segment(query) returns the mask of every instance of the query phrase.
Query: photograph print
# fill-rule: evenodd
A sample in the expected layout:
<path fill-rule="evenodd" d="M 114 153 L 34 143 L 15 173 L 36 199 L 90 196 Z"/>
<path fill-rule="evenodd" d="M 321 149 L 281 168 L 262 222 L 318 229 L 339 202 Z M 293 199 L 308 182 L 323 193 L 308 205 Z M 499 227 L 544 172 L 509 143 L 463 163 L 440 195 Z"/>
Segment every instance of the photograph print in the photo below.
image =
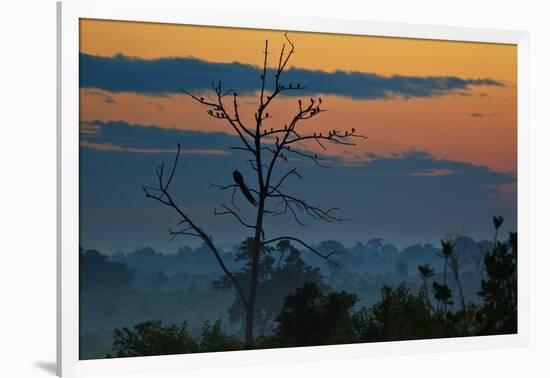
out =
<path fill-rule="evenodd" d="M 79 356 L 80 360 L 463 337 L 517 334 L 517 45 L 371 36 L 86 19 L 81 19 L 79 54 L 79 201 Z"/>

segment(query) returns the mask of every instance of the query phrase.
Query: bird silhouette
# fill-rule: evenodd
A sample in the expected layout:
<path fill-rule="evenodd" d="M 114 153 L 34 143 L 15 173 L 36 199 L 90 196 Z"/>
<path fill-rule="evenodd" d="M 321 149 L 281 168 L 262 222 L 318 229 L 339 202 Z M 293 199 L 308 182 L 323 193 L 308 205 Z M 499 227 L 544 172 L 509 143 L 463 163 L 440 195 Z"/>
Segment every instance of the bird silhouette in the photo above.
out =
<path fill-rule="evenodd" d="M 238 170 L 233 171 L 233 177 L 235 182 L 239 187 L 240 188 L 242 193 L 245 197 L 253 206 L 257 206 L 257 203 L 248 188 L 244 182 L 244 178 Z"/>

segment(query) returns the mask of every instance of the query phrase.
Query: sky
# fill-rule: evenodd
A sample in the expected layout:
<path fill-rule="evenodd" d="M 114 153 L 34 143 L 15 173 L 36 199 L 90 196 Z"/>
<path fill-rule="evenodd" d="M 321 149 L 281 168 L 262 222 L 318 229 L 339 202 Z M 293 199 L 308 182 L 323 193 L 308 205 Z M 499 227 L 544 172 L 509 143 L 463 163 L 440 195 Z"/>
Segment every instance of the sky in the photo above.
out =
<path fill-rule="evenodd" d="M 328 208 L 336 206 L 346 222 L 325 224 L 310 220 L 303 227 L 284 217 L 269 218 L 266 230 L 272 236 L 292 232 L 313 243 L 332 238 L 349 245 L 378 236 L 401 247 L 417 243 L 434 243 L 449 234 L 464 234 L 480 239 L 491 239 L 491 215 L 503 215 L 508 230 L 515 230 L 517 222 L 517 47 L 512 45 L 294 32 L 287 34 L 297 48 L 281 81 L 301 84 L 305 89 L 275 100 L 265 128 L 286 124 L 297 109 L 297 101 L 321 97 L 327 112 L 299 126 L 303 134 L 353 128 L 368 138 L 352 146 L 331 145 L 324 151 L 315 143 L 300 145 L 301 150 L 322 154 L 331 168 L 321 168 L 304 159 L 292 159 L 288 164 L 299 169 L 305 179 L 289 183 L 288 190 Z M 154 170 L 162 161 L 169 163 L 174 156 L 177 141 L 182 144 L 182 155 L 173 188 L 181 205 L 222 245 L 237 243 L 250 233 L 231 219 L 213 215 L 214 208 L 229 201 L 228 194 L 210 188 L 208 183 L 231 184 L 233 170 L 237 168 L 251 181 L 253 173 L 242 152 L 229 149 L 240 142 L 227 123 L 208 117 L 205 108 L 181 92 L 181 88 L 209 98 L 213 80 L 239 93 L 240 112 L 245 123 L 251 123 L 257 106 L 263 50 L 268 39 L 268 78 L 277 63 L 285 31 L 259 30 L 99 20 L 80 20 L 80 169 L 81 246 L 109 253 L 146 246 L 173 253 L 180 245 L 196 245 L 197 241 L 188 239 L 169 241 L 168 230 L 177 220 L 169 210 L 143 197 L 140 185 L 154 184 Z M 236 203 L 244 216 L 251 217 L 253 212 L 240 197 Z"/>

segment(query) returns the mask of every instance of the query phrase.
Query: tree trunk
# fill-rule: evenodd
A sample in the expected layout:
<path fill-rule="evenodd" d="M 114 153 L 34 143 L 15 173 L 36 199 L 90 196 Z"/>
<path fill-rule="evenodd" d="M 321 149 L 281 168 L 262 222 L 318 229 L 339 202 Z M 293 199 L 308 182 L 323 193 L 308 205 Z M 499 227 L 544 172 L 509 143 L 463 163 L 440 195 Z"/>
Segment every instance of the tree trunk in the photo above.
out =
<path fill-rule="evenodd" d="M 254 309 L 253 304 L 251 307 L 251 302 L 249 302 L 246 309 L 245 318 L 245 348 L 249 349 L 253 347 L 254 341 L 254 335 L 253 331 L 254 323 Z"/>
<path fill-rule="evenodd" d="M 455 273 L 454 271 L 455 281 L 456 281 L 459 292 L 460 299 L 461 303 L 462 310 L 465 312 L 466 311 L 466 307 L 464 295 L 460 279 L 459 273 L 457 270 Z"/>
<path fill-rule="evenodd" d="M 447 256 L 445 256 L 444 261 L 444 275 L 443 279 L 444 281 L 444 285 L 447 286 L 447 258 L 448 260 Z"/>
<path fill-rule="evenodd" d="M 435 313 L 434 307 L 432 306 L 431 301 L 429 295 L 428 285 L 427 280 L 426 278 L 423 278 L 423 288 L 430 311 L 431 314 Z"/>
<path fill-rule="evenodd" d="M 262 249 L 262 234 L 265 196 L 260 194 L 260 199 L 258 205 L 258 210 L 255 230 L 253 251 L 252 258 L 251 277 L 250 292 L 246 309 L 245 334 L 245 347 L 250 348 L 254 346 L 254 330 L 255 310 L 255 306 L 259 273 L 259 268 L 260 256 Z"/>

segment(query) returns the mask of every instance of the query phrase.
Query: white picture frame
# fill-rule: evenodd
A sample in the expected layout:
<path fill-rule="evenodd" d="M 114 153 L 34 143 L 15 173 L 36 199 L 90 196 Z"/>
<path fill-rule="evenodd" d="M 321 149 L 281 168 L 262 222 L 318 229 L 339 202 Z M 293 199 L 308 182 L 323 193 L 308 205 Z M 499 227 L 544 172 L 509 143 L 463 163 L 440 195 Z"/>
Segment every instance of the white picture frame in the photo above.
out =
<path fill-rule="evenodd" d="M 373 22 L 353 20 L 287 16 L 263 13 L 248 14 L 240 11 L 231 12 L 190 9 L 169 0 L 113 0 L 106 2 L 68 0 L 58 4 L 58 91 L 57 95 L 58 109 L 58 164 L 57 269 L 58 312 L 57 321 L 57 371 L 60 376 L 73 376 L 179 370 L 206 367 L 240 366 L 254 364 L 292 362 L 314 360 L 338 359 L 418 353 L 429 353 L 527 346 L 529 338 L 529 264 L 528 187 L 529 183 L 528 140 L 528 63 L 529 37 L 526 31 L 500 30 Z M 105 19 L 214 26 L 304 31 L 394 37 L 516 44 L 518 48 L 518 227 L 520 252 L 518 262 L 518 333 L 514 335 L 490 336 L 361 344 L 195 354 L 94 360 L 79 360 L 78 254 L 79 242 L 79 98 L 79 18 Z"/>

